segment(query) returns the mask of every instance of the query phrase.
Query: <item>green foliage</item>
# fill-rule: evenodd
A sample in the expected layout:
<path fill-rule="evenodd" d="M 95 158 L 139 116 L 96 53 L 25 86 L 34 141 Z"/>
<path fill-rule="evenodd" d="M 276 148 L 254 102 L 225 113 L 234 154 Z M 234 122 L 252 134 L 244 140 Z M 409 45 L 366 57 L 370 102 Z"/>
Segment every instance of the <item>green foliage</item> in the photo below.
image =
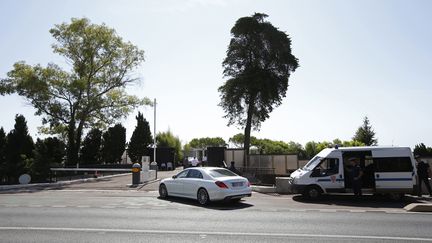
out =
<path fill-rule="evenodd" d="M 336 146 L 337 145 L 340 147 L 350 147 L 365 146 L 365 144 L 361 142 L 357 141 L 342 141 L 339 139 L 334 139 L 333 142 L 323 141 L 324 142 L 319 142 L 311 141 L 306 143 L 305 148 L 305 159 L 309 159 L 313 157 L 324 149 L 327 148 L 331 148 Z"/>
<path fill-rule="evenodd" d="M 425 147 L 427 146 L 423 143 L 422 143 L 415 145 L 414 152 L 415 155 L 424 156 L 432 156 L 432 147 Z"/>
<path fill-rule="evenodd" d="M 29 135 L 28 130 L 27 123 L 23 115 L 16 115 L 14 129 L 9 132 L 6 139 L 5 152 L 5 171 L 8 178 L 7 179 L 8 183 L 17 183 L 20 175 L 27 172 L 27 164 L 33 156 L 33 151 L 34 145 L 32 137 Z"/>
<path fill-rule="evenodd" d="M 64 142 L 54 137 L 50 137 L 43 140 L 37 139 L 34 152 L 35 157 L 29 168 L 32 179 L 32 182 L 46 182 L 49 177 L 51 167 L 57 167 L 61 165 L 66 154 L 65 146 Z"/>
<path fill-rule="evenodd" d="M 101 162 L 101 155 L 102 135 L 102 131 L 96 128 L 90 130 L 83 141 L 83 145 L 81 149 L 80 156 L 80 164 L 90 165 L 91 164 L 100 164 Z"/>
<path fill-rule="evenodd" d="M 2 183 L 4 178 L 6 175 L 6 159 L 5 155 L 6 139 L 6 134 L 4 131 L 3 127 L 1 127 L 0 130 L 0 184 Z"/>
<path fill-rule="evenodd" d="M 353 140 L 358 141 L 365 144 L 367 146 L 376 146 L 378 141 L 377 140 L 375 137 L 375 133 L 370 124 L 368 117 L 364 117 L 364 118 L 362 126 L 359 127 L 356 132 L 353 138 Z"/>
<path fill-rule="evenodd" d="M 102 152 L 102 156 L 105 163 L 110 164 L 121 162 L 121 158 L 125 150 L 126 144 L 126 129 L 120 124 L 116 124 L 114 127 L 110 127 L 107 132 L 103 133 Z"/>
<path fill-rule="evenodd" d="M 240 148 L 244 146 L 245 137 L 243 133 L 239 133 L 233 136 L 234 137 L 229 138 L 229 142 L 235 146 L 235 147 Z M 256 146 L 257 144 L 257 138 L 253 136 L 250 136 L 250 144 Z"/>
<path fill-rule="evenodd" d="M 220 137 L 206 137 L 202 138 L 195 138 L 190 141 L 189 144 L 191 148 L 204 149 L 208 147 L 225 147 L 226 145 L 226 143 L 224 139 Z"/>
<path fill-rule="evenodd" d="M 252 16 L 238 19 L 231 31 L 232 37 L 227 52 L 227 56 L 223 62 L 224 74 L 228 79 L 219 89 L 221 100 L 220 105 L 227 114 L 223 117 L 228 118 L 228 125 L 237 124 L 245 129 L 244 147 L 248 154 L 249 148 L 251 128 L 258 130 L 261 123 L 267 119 L 274 108 L 280 105 L 286 94 L 288 86 L 288 79 L 290 75 L 298 66 L 298 61 L 296 57 L 291 54 L 291 40 L 285 32 L 279 30 L 269 22 L 264 20 L 268 16 L 264 14 L 256 13 Z"/>
<path fill-rule="evenodd" d="M 71 71 L 66 71 L 56 64 L 51 63 L 44 67 L 40 65 L 31 66 L 22 61 L 15 63 L 12 70 L 8 72 L 7 78 L 0 80 L 0 94 L 7 94 L 16 93 L 26 99 L 36 110 L 36 115 L 42 116 L 43 127 L 40 131 L 52 134 L 61 134 L 67 138 L 68 146 L 67 164 L 75 164 L 78 159 L 78 154 L 84 129 L 92 127 L 105 128 L 119 119 L 125 117 L 133 108 L 148 102 L 147 98 L 142 101 L 135 96 L 128 95 L 125 91 L 125 87 L 129 84 L 135 83 L 137 79 L 131 77 L 130 73 L 144 60 L 144 53 L 129 42 L 125 42 L 116 34 L 115 30 L 108 27 L 104 24 L 100 25 L 92 24 L 85 18 L 80 19 L 72 19 L 70 23 L 62 23 L 49 30 L 56 41 L 52 46 L 54 52 L 64 57 L 71 67 Z"/>
<path fill-rule="evenodd" d="M 140 162 L 142 156 L 147 156 L 147 149 L 149 145 L 153 143 L 153 140 L 148 121 L 144 118 L 142 113 L 139 112 L 137 116 L 136 115 L 137 124 L 133 133 L 130 141 L 128 145 L 128 154 L 132 161 L 133 162 Z"/>
<path fill-rule="evenodd" d="M 170 147 L 175 149 L 175 159 L 177 162 L 182 160 L 181 147 L 182 147 L 181 142 L 178 136 L 174 136 L 172 132 L 169 130 L 166 132 L 162 132 L 158 133 L 156 137 L 157 145 L 159 147 Z"/>

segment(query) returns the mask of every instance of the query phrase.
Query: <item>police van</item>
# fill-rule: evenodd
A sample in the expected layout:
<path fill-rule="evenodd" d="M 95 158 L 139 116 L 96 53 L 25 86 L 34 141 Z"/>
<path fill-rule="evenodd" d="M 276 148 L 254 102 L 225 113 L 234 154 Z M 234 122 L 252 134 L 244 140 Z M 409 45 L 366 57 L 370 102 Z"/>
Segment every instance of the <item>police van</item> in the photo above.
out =
<path fill-rule="evenodd" d="M 349 160 L 356 158 L 360 163 L 363 173 L 361 180 L 363 193 L 384 194 L 388 194 L 395 198 L 399 198 L 406 193 L 412 193 L 416 184 L 416 169 L 415 162 L 410 148 L 406 147 L 338 147 L 324 149 L 314 157 L 303 167 L 293 172 L 290 176 L 290 182 L 291 190 L 295 193 L 300 193 L 304 196 L 313 199 L 319 198 L 324 193 L 352 193 L 352 184 L 353 180 L 350 173 L 352 166 Z"/>

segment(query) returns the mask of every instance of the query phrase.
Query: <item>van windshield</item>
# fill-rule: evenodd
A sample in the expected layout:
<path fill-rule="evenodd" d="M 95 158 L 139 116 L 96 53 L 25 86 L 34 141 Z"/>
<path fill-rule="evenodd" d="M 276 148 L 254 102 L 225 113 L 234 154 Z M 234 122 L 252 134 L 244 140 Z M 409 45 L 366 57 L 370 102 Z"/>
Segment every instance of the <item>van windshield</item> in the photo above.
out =
<path fill-rule="evenodd" d="M 322 158 L 317 156 L 316 156 L 312 158 L 302 169 L 306 171 L 310 171 L 311 170 L 320 162 Z"/>

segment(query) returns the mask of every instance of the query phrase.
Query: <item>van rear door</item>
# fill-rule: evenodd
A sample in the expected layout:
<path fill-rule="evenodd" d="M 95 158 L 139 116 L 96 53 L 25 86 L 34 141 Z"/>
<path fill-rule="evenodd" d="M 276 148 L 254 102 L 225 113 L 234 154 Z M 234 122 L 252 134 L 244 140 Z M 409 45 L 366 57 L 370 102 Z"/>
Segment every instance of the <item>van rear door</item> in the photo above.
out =
<path fill-rule="evenodd" d="M 386 157 L 382 154 L 376 154 L 373 159 L 375 168 L 375 172 L 374 174 L 375 178 L 376 190 L 378 192 L 408 192 L 412 191 L 415 180 L 415 176 L 414 169 L 412 163 L 411 156 L 403 155 L 395 157 Z"/>

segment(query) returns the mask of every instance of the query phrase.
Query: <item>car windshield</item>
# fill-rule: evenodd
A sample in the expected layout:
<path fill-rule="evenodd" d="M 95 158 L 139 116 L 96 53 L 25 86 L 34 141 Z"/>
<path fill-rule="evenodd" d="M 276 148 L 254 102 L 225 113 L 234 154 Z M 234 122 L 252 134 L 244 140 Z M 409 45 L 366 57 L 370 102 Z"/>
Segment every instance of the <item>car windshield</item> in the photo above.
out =
<path fill-rule="evenodd" d="M 316 156 L 310 160 L 302 169 L 308 171 L 312 170 L 320 161 L 321 159 L 321 157 Z"/>
<path fill-rule="evenodd" d="M 225 169 L 214 169 L 209 171 L 209 175 L 215 178 L 222 177 L 230 177 L 237 176 L 237 175 L 229 170 Z"/>

